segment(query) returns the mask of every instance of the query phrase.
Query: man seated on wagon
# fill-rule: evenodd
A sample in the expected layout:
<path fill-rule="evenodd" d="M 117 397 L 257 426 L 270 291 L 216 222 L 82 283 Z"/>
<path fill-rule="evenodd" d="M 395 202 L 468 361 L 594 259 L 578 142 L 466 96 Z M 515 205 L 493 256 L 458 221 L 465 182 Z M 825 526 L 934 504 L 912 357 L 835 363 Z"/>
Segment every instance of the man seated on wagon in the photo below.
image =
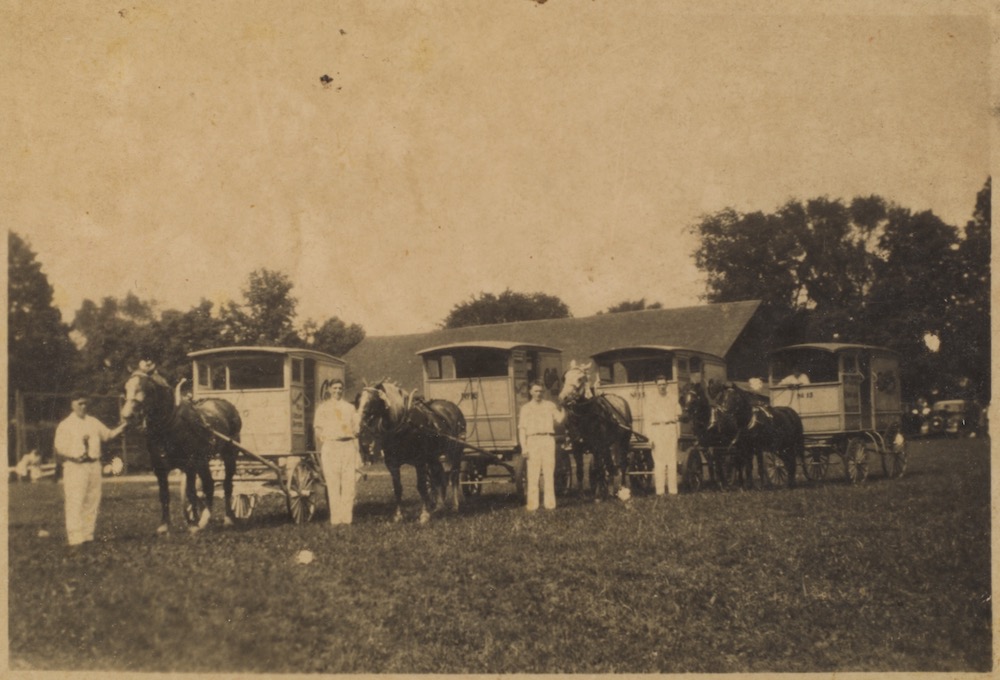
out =
<path fill-rule="evenodd" d="M 780 381 L 778 385 L 809 385 L 811 381 L 809 377 L 802 368 L 802 367 L 796 364 L 793 368 L 791 373 Z"/>

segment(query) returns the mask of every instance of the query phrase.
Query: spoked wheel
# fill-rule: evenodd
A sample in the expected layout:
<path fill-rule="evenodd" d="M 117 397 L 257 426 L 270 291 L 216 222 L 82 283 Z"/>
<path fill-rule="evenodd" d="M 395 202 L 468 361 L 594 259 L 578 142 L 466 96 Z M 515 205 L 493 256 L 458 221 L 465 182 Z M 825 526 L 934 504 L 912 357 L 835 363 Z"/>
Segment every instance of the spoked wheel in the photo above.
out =
<path fill-rule="evenodd" d="M 821 449 L 806 449 L 803 461 L 803 471 L 806 478 L 811 481 L 821 481 L 826 477 L 829 467 L 829 453 Z"/>
<path fill-rule="evenodd" d="M 907 453 L 905 441 L 901 435 L 896 433 L 891 433 L 887 439 L 886 446 L 882 453 L 881 458 L 882 467 L 886 477 L 894 479 L 902 476 L 906 470 L 907 462 Z"/>
<path fill-rule="evenodd" d="M 462 462 L 460 479 L 463 493 L 467 498 L 479 497 L 482 493 L 483 487 L 482 481 L 486 476 L 486 468 L 484 464 L 468 461 L 470 462 Z"/>
<path fill-rule="evenodd" d="M 786 485 L 788 481 L 789 471 L 786 466 L 785 461 L 772 451 L 764 451 L 763 456 L 765 478 L 769 487 L 774 488 L 782 487 Z"/>
<path fill-rule="evenodd" d="M 294 523 L 299 524 L 309 522 L 315 514 L 318 499 L 323 495 L 323 485 L 311 463 L 303 460 L 294 468 L 289 481 L 289 500 L 290 512 Z"/>
<path fill-rule="evenodd" d="M 232 497 L 231 508 L 233 514 L 237 519 L 244 520 L 250 518 L 256 504 L 257 499 L 255 495 L 247 494 L 237 494 Z"/>
<path fill-rule="evenodd" d="M 692 447 L 689 451 L 684 465 L 683 474 L 683 482 L 689 491 L 697 491 L 702 488 L 704 481 L 704 461 L 700 450 L 696 447 Z"/>
<path fill-rule="evenodd" d="M 851 437 L 847 442 L 845 447 L 844 458 L 845 475 L 848 481 L 853 484 L 858 484 L 862 483 L 866 480 L 868 473 L 868 468 L 867 453 L 864 440 L 857 437 Z"/>
<path fill-rule="evenodd" d="M 632 469 L 629 471 L 640 474 L 630 475 L 630 486 L 636 491 L 647 493 L 653 490 L 654 486 L 653 471 L 654 466 L 651 451 L 647 450 L 638 450 L 630 452 L 630 457 L 632 461 Z"/>

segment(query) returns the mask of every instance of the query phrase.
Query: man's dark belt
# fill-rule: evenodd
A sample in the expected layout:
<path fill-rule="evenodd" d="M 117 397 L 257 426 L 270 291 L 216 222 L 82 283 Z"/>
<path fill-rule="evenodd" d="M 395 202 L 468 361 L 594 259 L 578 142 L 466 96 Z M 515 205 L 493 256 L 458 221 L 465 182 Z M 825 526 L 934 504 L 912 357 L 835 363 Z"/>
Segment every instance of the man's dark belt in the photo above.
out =
<path fill-rule="evenodd" d="M 61 462 L 66 463 L 66 462 L 79 464 L 92 463 L 96 463 L 101 461 L 96 458 L 89 457 L 83 458 L 75 458 L 66 456 L 61 454 L 57 454 L 57 459 Z"/>
<path fill-rule="evenodd" d="M 355 439 L 355 437 L 351 436 L 349 437 L 339 437 L 334 440 L 336 441 L 350 441 Z"/>
<path fill-rule="evenodd" d="M 528 436 L 554 436 L 554 432 L 536 432 L 528 434 Z"/>

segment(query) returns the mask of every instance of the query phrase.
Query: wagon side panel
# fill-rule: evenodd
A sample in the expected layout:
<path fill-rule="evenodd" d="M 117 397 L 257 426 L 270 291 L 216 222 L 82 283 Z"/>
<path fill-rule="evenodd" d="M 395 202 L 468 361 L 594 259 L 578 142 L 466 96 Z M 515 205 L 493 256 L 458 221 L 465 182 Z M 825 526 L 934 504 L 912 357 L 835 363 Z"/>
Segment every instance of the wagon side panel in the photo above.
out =
<path fill-rule="evenodd" d="M 429 380 L 425 382 L 425 396 L 429 399 L 446 399 L 458 405 L 466 420 L 466 440 L 487 449 L 512 449 L 517 443 L 517 437 L 511 384 L 507 377 L 445 380 Z"/>

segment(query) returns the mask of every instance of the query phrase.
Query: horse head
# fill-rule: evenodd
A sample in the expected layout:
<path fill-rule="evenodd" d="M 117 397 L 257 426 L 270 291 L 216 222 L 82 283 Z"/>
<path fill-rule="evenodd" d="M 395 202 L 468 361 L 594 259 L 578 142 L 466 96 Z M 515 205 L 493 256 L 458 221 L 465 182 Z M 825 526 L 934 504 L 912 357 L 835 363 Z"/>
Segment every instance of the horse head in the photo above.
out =
<path fill-rule="evenodd" d="M 703 387 L 700 383 L 687 383 L 680 389 L 678 401 L 680 408 L 680 414 L 678 418 L 682 422 L 691 422 L 705 419 L 709 402 Z"/>
<path fill-rule="evenodd" d="M 357 408 L 362 429 L 371 432 L 383 432 L 397 428 L 404 419 L 408 397 L 402 389 L 394 383 L 386 381 L 382 381 L 373 385 L 366 385 L 361 391 Z"/>
<path fill-rule="evenodd" d="M 571 360 L 570 367 L 563 375 L 563 385 L 558 397 L 559 403 L 565 404 L 582 399 L 586 396 L 586 390 L 589 380 L 587 371 L 592 365 L 592 361 L 585 364 L 578 364 L 575 360 Z"/>
<path fill-rule="evenodd" d="M 750 423 L 753 416 L 754 405 L 747 393 L 735 385 L 719 385 L 715 400 L 718 408 L 725 417 L 732 419 L 736 426 L 746 428 Z"/>
<path fill-rule="evenodd" d="M 149 425 L 160 425 L 166 423 L 173 415 L 176 407 L 174 391 L 164 384 L 158 382 L 141 370 L 134 370 L 124 384 L 125 395 L 120 414 L 122 420 L 132 426 L 142 423 Z"/>

